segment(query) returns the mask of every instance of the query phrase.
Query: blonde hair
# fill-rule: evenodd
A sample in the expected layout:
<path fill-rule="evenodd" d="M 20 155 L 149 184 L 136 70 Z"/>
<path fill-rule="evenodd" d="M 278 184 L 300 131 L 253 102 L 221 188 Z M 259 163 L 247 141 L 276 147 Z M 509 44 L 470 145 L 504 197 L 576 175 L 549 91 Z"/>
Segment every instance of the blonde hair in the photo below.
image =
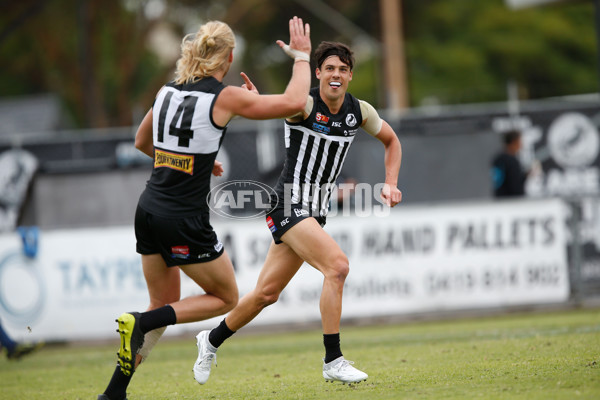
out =
<path fill-rule="evenodd" d="M 187 34 L 182 41 L 181 48 L 181 56 L 177 62 L 175 82 L 177 84 L 191 83 L 206 77 L 211 76 L 225 64 L 231 51 L 235 46 L 235 39 L 232 29 L 226 24 L 219 21 L 209 21 L 201 26 L 196 34 Z"/>

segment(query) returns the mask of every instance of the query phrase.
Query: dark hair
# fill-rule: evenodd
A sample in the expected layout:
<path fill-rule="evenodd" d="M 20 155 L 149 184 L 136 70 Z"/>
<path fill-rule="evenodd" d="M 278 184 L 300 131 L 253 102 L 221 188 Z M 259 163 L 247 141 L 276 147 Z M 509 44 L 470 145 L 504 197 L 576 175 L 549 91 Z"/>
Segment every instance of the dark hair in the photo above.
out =
<path fill-rule="evenodd" d="M 341 61 L 349 66 L 351 71 L 353 69 L 354 61 L 353 53 L 351 49 L 346 45 L 340 42 L 336 42 L 322 41 L 314 52 L 314 57 L 317 63 L 317 68 L 321 68 L 322 63 L 330 56 L 338 56 Z"/>
<path fill-rule="evenodd" d="M 505 132 L 503 135 L 503 141 L 505 145 L 509 145 L 517 140 L 521 137 L 521 132 L 517 130 L 512 130 Z"/>

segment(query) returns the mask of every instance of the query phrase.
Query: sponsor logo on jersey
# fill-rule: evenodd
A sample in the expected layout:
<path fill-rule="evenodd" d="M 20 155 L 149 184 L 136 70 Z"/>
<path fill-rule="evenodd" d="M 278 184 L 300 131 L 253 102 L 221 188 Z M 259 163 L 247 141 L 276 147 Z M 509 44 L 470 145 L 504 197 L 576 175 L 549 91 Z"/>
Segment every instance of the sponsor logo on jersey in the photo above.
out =
<path fill-rule="evenodd" d="M 155 153 L 155 157 L 154 168 L 165 167 L 180 171 L 188 174 L 193 175 L 194 155 L 182 155 L 171 153 L 161 150 L 156 149 Z"/>
<path fill-rule="evenodd" d="M 354 127 L 357 123 L 357 120 L 353 113 L 351 113 L 346 116 L 346 121 L 345 119 L 346 124 L 350 127 Z"/>
<path fill-rule="evenodd" d="M 271 232 L 275 232 L 277 229 L 274 223 L 274 222 L 270 216 L 266 218 L 267 224 Z"/>
<path fill-rule="evenodd" d="M 308 211 L 304 209 L 294 208 L 294 212 L 296 216 L 297 217 L 308 216 L 309 214 L 309 212 Z"/>
<path fill-rule="evenodd" d="M 318 112 L 316 114 L 316 120 L 317 122 L 327 124 L 330 118 Z"/>
<path fill-rule="evenodd" d="M 186 245 L 184 246 L 175 246 L 171 247 L 171 256 L 172 258 L 185 259 L 189 259 L 190 255 L 189 247 Z"/>
<path fill-rule="evenodd" d="M 327 134 L 330 132 L 330 128 L 326 126 L 321 125 L 317 123 L 313 123 L 313 129 L 314 131 L 322 133 Z"/>

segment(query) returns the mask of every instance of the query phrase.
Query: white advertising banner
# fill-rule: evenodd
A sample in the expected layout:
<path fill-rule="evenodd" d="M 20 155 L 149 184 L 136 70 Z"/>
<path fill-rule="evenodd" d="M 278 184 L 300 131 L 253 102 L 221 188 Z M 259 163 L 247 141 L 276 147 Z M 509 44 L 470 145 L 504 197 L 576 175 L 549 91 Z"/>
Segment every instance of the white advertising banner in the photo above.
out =
<path fill-rule="evenodd" d="M 387 216 L 337 216 L 329 218 L 326 228 L 350 258 L 350 271 L 344 293 L 343 318 L 357 318 L 423 312 L 562 302 L 568 300 L 569 290 L 565 229 L 565 208 L 560 200 L 529 200 L 491 203 L 475 203 L 462 206 L 399 207 Z M 38 255 L 31 259 L 24 255 L 20 236 L 14 234 L 0 235 L 0 319 L 6 330 L 17 339 L 34 340 L 74 340 L 116 337 L 114 320 L 122 311 L 144 311 L 148 301 L 139 255 L 135 253 L 135 239 L 132 227 L 40 232 Z M 234 263 L 241 296 L 253 288 L 271 241 L 270 233 L 262 219 L 214 221 L 213 225 Z M 305 264 L 288 286 L 277 303 L 264 310 L 251 324 L 294 323 L 319 320 L 319 299 L 322 283 L 322 274 Z M 222 317 L 208 321 L 171 327 L 166 332 L 173 334 L 214 326 Z M 183 276 L 182 296 L 203 293 L 192 281 Z"/>

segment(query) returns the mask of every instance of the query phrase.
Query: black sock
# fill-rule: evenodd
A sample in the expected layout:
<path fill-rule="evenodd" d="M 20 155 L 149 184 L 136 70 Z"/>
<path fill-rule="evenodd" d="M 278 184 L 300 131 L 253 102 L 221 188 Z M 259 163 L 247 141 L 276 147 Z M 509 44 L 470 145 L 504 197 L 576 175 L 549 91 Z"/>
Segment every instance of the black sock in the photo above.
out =
<path fill-rule="evenodd" d="M 126 396 L 126 390 L 128 386 L 133 375 L 127 376 L 122 372 L 118 364 L 104 393 L 107 396 L 112 400 L 125 400 Z"/>
<path fill-rule="evenodd" d="M 226 324 L 225 319 L 220 323 L 220 325 L 215 328 L 210 332 L 209 337 L 209 341 L 216 349 L 227 339 L 232 336 L 236 332 L 229 329 Z"/>
<path fill-rule="evenodd" d="M 174 325 L 177 321 L 176 314 L 174 310 L 170 305 L 166 305 L 157 309 L 149 311 L 142 313 L 139 320 L 140 324 L 140 329 L 144 334 L 152 330 L 170 325 Z"/>
<path fill-rule="evenodd" d="M 323 340 L 324 344 L 326 353 L 324 362 L 328 363 L 342 356 L 343 355 L 341 351 L 340 344 L 340 333 L 334 334 L 323 334 Z"/>

